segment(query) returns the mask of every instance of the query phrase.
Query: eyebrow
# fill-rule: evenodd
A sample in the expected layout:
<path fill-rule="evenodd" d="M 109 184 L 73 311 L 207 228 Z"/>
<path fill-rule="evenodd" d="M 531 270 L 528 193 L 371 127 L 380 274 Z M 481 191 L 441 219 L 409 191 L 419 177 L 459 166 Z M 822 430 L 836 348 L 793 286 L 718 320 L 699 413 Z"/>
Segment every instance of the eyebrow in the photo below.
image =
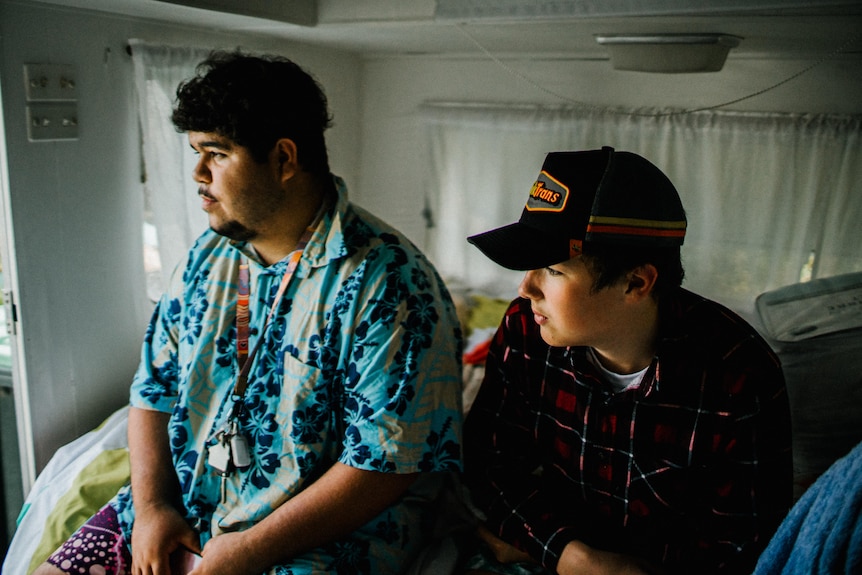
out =
<path fill-rule="evenodd" d="M 215 148 L 221 150 L 228 151 L 232 150 L 232 146 L 228 143 L 223 142 L 215 140 L 208 140 L 195 143 L 189 143 L 190 147 L 195 150 L 199 148 Z"/>

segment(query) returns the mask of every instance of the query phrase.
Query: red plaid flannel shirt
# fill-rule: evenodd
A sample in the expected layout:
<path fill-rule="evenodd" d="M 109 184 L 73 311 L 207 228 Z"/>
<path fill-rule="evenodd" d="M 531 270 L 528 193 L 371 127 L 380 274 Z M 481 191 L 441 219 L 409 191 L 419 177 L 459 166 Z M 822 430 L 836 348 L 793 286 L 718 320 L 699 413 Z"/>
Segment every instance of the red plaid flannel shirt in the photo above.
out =
<path fill-rule="evenodd" d="M 465 424 L 465 477 L 476 505 L 486 514 L 489 529 L 529 554 L 553 572 L 564 546 L 574 538 L 599 548 L 636 555 L 661 564 L 672 573 L 748 573 L 792 503 L 792 477 L 790 415 L 783 375 L 777 357 L 751 326 L 723 307 L 681 288 L 660 307 L 660 342 L 656 357 L 639 387 L 614 394 L 586 357 L 586 348 L 553 348 L 543 342 L 526 299 L 514 300 L 493 340 L 487 362 L 485 379 Z"/>

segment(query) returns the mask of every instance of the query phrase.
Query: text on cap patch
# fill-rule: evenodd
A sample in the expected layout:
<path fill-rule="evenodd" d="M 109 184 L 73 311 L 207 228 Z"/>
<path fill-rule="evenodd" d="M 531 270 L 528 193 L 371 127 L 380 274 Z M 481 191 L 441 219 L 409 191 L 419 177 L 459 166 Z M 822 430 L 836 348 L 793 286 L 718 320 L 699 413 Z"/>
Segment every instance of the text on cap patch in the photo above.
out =
<path fill-rule="evenodd" d="M 569 188 L 555 179 L 545 171 L 542 171 L 533 185 L 525 208 L 530 211 L 543 211 L 560 212 L 564 210 L 569 194 Z"/>

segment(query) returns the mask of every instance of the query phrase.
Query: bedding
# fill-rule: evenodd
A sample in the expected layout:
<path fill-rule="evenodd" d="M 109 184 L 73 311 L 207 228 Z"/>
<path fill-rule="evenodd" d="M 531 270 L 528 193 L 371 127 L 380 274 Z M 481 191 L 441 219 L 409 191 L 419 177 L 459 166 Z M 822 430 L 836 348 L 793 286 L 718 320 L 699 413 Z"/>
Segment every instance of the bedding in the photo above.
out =
<path fill-rule="evenodd" d="M 111 415 L 97 428 L 60 448 L 39 475 L 26 499 L 18 519 L 18 527 L 7 551 L 2 571 L 6 575 L 28 575 L 40 564 L 88 518 L 106 503 L 130 479 L 126 438 L 128 407 L 123 407 Z"/>
<path fill-rule="evenodd" d="M 791 510 L 761 556 L 756 567 L 755 575 L 807 575 L 815 573 L 852 575 L 862 573 L 862 442 L 828 468 L 804 494 Z"/>

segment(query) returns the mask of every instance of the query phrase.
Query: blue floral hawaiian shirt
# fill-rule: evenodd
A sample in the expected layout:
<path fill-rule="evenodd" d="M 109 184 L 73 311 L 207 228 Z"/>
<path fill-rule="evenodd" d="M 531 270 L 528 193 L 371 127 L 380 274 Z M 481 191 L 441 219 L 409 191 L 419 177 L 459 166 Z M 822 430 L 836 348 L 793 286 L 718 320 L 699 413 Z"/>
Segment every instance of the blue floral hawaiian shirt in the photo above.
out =
<path fill-rule="evenodd" d="M 337 177 L 338 200 L 319 223 L 269 326 L 261 330 L 285 270 L 288 258 L 269 267 L 260 263 L 248 244 L 232 242 L 208 230 L 200 237 L 155 310 L 143 344 L 142 359 L 131 388 L 131 405 L 170 413 L 171 450 L 189 520 L 200 530 L 202 544 L 215 535 L 252 526 L 319 476 L 336 461 L 360 469 L 391 473 L 430 472 L 397 504 L 347 538 L 274 569 L 274 573 L 340 572 L 383 573 L 400 571 L 423 543 L 431 501 L 449 472 L 460 471 L 461 401 L 460 366 L 462 336 L 452 300 L 432 264 L 403 235 L 347 200 L 345 185 Z M 232 392 L 237 374 L 235 315 L 239 264 L 244 257 L 250 261 L 250 350 L 261 336 L 265 339 L 252 365 L 239 424 L 250 445 L 251 465 L 228 476 L 225 499 L 220 500 L 221 479 L 207 463 L 207 450 L 233 406 Z M 111 501 L 129 542 L 134 513 L 128 488 Z"/>

